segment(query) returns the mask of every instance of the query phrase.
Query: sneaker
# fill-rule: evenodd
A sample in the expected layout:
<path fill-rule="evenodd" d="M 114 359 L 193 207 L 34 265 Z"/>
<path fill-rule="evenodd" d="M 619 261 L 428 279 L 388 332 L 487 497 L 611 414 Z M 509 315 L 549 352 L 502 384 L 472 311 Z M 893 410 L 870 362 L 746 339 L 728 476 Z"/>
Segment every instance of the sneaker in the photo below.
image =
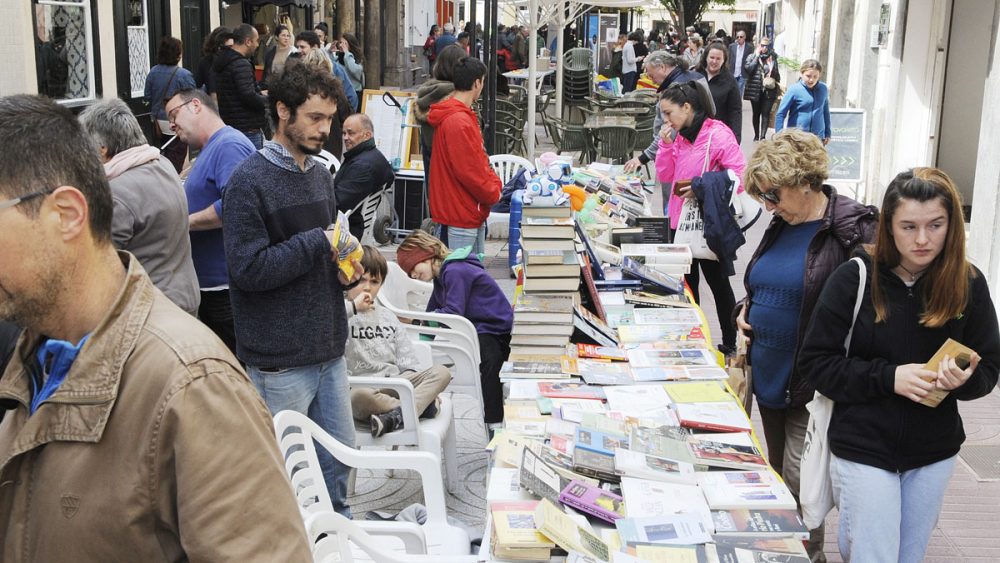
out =
<path fill-rule="evenodd" d="M 397 407 L 388 412 L 371 416 L 370 421 L 371 431 L 372 437 L 379 437 L 387 433 L 403 428 L 403 424 L 401 408 Z"/>
<path fill-rule="evenodd" d="M 718 344 L 718 349 L 724 356 L 728 358 L 733 356 L 736 354 L 736 350 L 735 346 L 731 346 L 723 344 Z"/>
<path fill-rule="evenodd" d="M 432 403 L 428 405 L 424 411 L 420 414 L 419 418 L 423 419 L 435 417 L 439 411 L 439 406 L 440 398 L 436 398 Z"/>

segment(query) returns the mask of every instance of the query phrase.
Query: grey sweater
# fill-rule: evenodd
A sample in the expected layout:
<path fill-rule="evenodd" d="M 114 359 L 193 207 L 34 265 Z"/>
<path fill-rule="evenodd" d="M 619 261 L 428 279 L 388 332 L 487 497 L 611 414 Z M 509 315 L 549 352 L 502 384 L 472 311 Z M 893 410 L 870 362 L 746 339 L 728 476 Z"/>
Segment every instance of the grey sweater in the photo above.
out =
<path fill-rule="evenodd" d="M 200 300 L 199 284 L 192 260 L 188 223 L 188 208 L 187 199 L 179 178 L 172 164 L 161 155 L 158 160 L 133 167 L 110 181 L 113 202 L 112 237 L 115 247 L 132 253 L 147 272 L 154 285 L 183 310 L 196 316 Z"/>
<path fill-rule="evenodd" d="M 250 365 L 263 368 L 283 368 L 308 366 L 333 360 L 343 355 L 347 333 L 347 320 L 337 266 L 332 260 L 332 248 L 323 230 L 336 220 L 336 205 L 330 172 L 307 158 L 307 170 L 302 172 L 281 145 L 269 141 L 262 150 L 250 156 L 235 169 L 223 193 L 223 218 L 224 240 L 230 279 L 230 295 L 236 332 L 238 358 Z"/>

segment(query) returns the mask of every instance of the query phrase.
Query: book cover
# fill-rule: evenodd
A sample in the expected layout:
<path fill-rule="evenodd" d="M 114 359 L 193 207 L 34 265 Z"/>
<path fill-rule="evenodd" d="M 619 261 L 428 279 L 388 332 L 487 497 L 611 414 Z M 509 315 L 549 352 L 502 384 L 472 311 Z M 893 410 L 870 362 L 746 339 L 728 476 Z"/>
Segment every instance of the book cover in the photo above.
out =
<path fill-rule="evenodd" d="M 582 448 L 574 447 L 572 458 L 573 470 L 578 472 L 583 475 L 605 481 L 618 481 L 618 476 L 615 471 L 614 460 L 613 456 L 606 455 Z"/>
<path fill-rule="evenodd" d="M 530 332 L 525 333 L 513 334 L 510 343 L 513 346 L 549 346 L 565 348 L 570 342 L 569 335 L 563 334 L 537 334 Z"/>
<path fill-rule="evenodd" d="M 589 344 L 581 343 L 577 345 L 577 354 L 579 358 L 618 361 L 624 361 L 628 359 L 625 351 L 618 347 L 600 346 Z"/>
<path fill-rule="evenodd" d="M 675 405 L 677 416 L 682 426 L 695 429 L 717 432 L 731 432 L 750 431 L 751 424 L 741 406 L 731 401 L 727 403 L 718 402 L 714 403 L 679 403 Z M 715 384 L 713 381 L 705 383 Z"/>
<path fill-rule="evenodd" d="M 802 541 L 789 538 L 766 538 L 743 536 L 735 536 L 715 535 L 713 538 L 719 551 L 720 556 L 726 551 L 737 549 L 763 551 L 781 554 L 807 557 L 807 553 Z M 783 558 L 777 557 L 771 561 L 798 561 L 790 557 Z M 727 561 L 743 563 L 735 559 L 728 559 Z M 760 561 L 751 559 L 755 563 Z"/>
<path fill-rule="evenodd" d="M 720 435 L 705 434 L 697 436 L 693 435 L 688 438 L 688 444 L 694 463 L 715 467 L 739 469 L 759 469 L 767 467 L 767 463 L 760 451 L 752 442 L 747 433 L 738 433 L 746 436 L 744 443 L 730 443 L 722 440 Z"/>
<path fill-rule="evenodd" d="M 681 341 L 694 340 L 704 342 L 705 338 L 701 327 L 690 328 L 678 325 L 626 325 L 618 328 L 618 336 L 622 344 L 650 343 L 665 340 Z"/>
<path fill-rule="evenodd" d="M 574 220 L 570 218 L 537 217 L 527 216 L 523 216 L 521 222 L 521 236 L 526 239 L 572 239 L 575 233 L 574 226 Z"/>
<path fill-rule="evenodd" d="M 569 263 L 551 264 L 536 264 L 526 263 L 524 269 L 526 279 L 537 278 L 568 278 L 579 279 L 581 271 L 578 263 L 576 259 L 576 253 L 566 251 L 566 255 L 572 255 L 573 261 Z"/>
<path fill-rule="evenodd" d="M 568 337 L 572 334 L 573 328 L 572 322 L 565 324 L 541 323 L 530 323 L 518 322 L 516 315 L 512 330 L 512 335 L 555 335 L 567 337 L 567 341 L 562 344 L 568 344 Z"/>
<path fill-rule="evenodd" d="M 519 470 L 516 468 L 494 467 L 490 469 L 486 498 L 487 502 L 491 503 L 495 501 L 514 501 L 531 500 L 533 496 L 520 486 Z"/>
<path fill-rule="evenodd" d="M 702 325 L 702 320 L 700 315 L 695 308 L 677 307 L 679 308 L 639 308 L 635 310 L 635 324 L 642 325 L 683 325 L 689 327 L 698 327 Z"/>
<path fill-rule="evenodd" d="M 711 512 L 699 487 L 695 485 L 691 485 L 622 477 L 622 494 L 627 507 L 627 516 L 631 518 L 658 517 L 667 514 L 688 514 L 696 516 L 708 531 L 712 525 Z"/>
<path fill-rule="evenodd" d="M 620 247 L 624 244 L 637 243 L 644 243 L 643 232 L 642 227 L 618 227 L 610 229 L 610 241 L 612 245 Z"/>
<path fill-rule="evenodd" d="M 577 255 L 579 263 L 583 285 L 585 292 L 584 296 L 589 304 L 591 309 L 600 319 L 606 321 L 606 313 L 602 302 L 599 297 L 595 283 L 594 269 L 590 260 L 584 252 Z M 603 272 L 601 276 L 603 279 Z"/>
<path fill-rule="evenodd" d="M 564 504 L 613 524 L 617 519 L 625 517 L 625 509 L 622 497 L 612 492 L 574 480 L 569 483 L 561 492 L 559 499 Z"/>
<path fill-rule="evenodd" d="M 627 436 L 629 432 L 628 424 L 623 420 L 611 417 L 607 412 L 599 413 L 594 412 L 592 413 L 585 413 L 580 423 L 583 427 L 592 429 L 607 434 L 623 436 Z"/>
<path fill-rule="evenodd" d="M 520 485 L 538 497 L 558 502 L 559 494 L 568 482 L 557 473 L 554 468 L 544 461 L 530 448 L 523 448 L 519 473 Z"/>
<path fill-rule="evenodd" d="M 715 563 L 715 559 L 709 559 L 707 552 L 712 546 L 704 545 L 689 546 L 675 545 L 651 545 L 636 545 L 636 560 L 646 563 Z"/>
<path fill-rule="evenodd" d="M 647 244 L 660 243 L 669 240 L 669 217 L 641 216 L 635 219 L 636 226 L 642 229 L 642 241 Z"/>
<path fill-rule="evenodd" d="M 591 385 L 628 385 L 634 383 L 631 374 L 631 368 L 627 363 L 604 360 L 595 360 L 580 358 L 574 358 L 564 357 L 563 362 L 563 369 L 565 373 L 581 376 L 585 382 Z"/>
<path fill-rule="evenodd" d="M 577 235 L 584 249 L 583 253 L 586 259 L 586 265 L 584 269 L 589 267 L 591 271 L 591 277 L 596 280 L 606 278 L 601 264 L 601 260 L 595 251 L 589 236 L 582 227 L 581 223 L 577 223 L 576 226 Z"/>
<path fill-rule="evenodd" d="M 756 537 L 786 537 L 806 541 L 809 537 L 809 530 L 805 525 L 798 511 L 794 509 L 731 509 L 729 510 L 713 510 L 712 514 L 715 528 L 715 535 L 750 535 Z"/>
<path fill-rule="evenodd" d="M 660 481 L 687 484 L 696 484 L 694 464 L 664 458 L 626 449 L 616 449 L 614 459 L 616 472 L 624 476 Z"/>
<path fill-rule="evenodd" d="M 572 238 L 550 239 L 534 239 L 521 237 L 521 241 L 522 255 L 539 251 L 545 252 L 552 251 L 567 251 L 576 252 L 576 244 Z"/>
<path fill-rule="evenodd" d="M 603 455 L 610 456 L 614 455 L 615 448 L 622 448 L 627 449 L 629 445 L 628 437 L 622 435 L 608 434 L 591 429 L 582 427 L 577 427 L 575 437 L 576 449 L 586 449 Z"/>
<path fill-rule="evenodd" d="M 755 471 L 700 472 L 697 476 L 698 483 L 710 507 L 715 510 L 745 508 L 771 508 L 795 510 L 798 504 L 785 484 L 769 470 Z"/>
<path fill-rule="evenodd" d="M 531 205 L 524 205 L 522 208 L 522 217 L 541 217 L 568 218 L 572 217 L 572 208 L 569 204 L 560 206 L 539 204 L 543 199 L 547 199 L 546 203 L 552 199 L 539 196 L 533 201 Z"/>
<path fill-rule="evenodd" d="M 651 455 L 693 465 L 701 462 L 696 460 L 691 451 L 688 440 L 684 437 L 665 436 L 650 429 L 634 428 L 631 433 L 630 440 L 631 450 L 638 453 Z"/>
<path fill-rule="evenodd" d="M 580 277 L 528 277 L 527 274 L 524 278 L 523 289 L 524 293 L 552 293 L 563 294 L 572 293 L 578 291 L 580 284 Z"/>
<path fill-rule="evenodd" d="M 536 530 L 534 523 L 534 513 L 539 501 L 521 501 L 491 502 L 490 509 L 496 535 L 496 543 L 509 547 L 536 548 L 554 548 L 555 544 Z"/>
<path fill-rule="evenodd" d="M 623 257 L 622 268 L 623 275 L 641 281 L 645 287 L 647 287 L 656 292 L 671 294 L 684 294 L 684 285 L 683 280 L 665 274 L 643 265 L 626 256 L 627 257 Z"/>
<path fill-rule="evenodd" d="M 713 403 L 717 402 L 728 403 L 734 402 L 733 396 L 729 394 L 721 384 L 713 381 L 705 382 L 687 382 L 666 384 L 665 387 L 667 393 L 675 404 L 686 403 Z"/>
<path fill-rule="evenodd" d="M 632 290 L 626 290 L 623 294 L 623 300 L 628 303 L 632 303 L 644 307 L 658 307 L 662 308 L 675 307 L 694 307 L 694 304 L 689 300 L 685 294 L 679 294 L 661 295 L 649 292 Z"/>
<path fill-rule="evenodd" d="M 618 342 L 613 330 L 602 320 L 591 313 L 581 306 L 577 305 L 574 310 L 574 326 L 582 337 L 592 343 L 604 346 L 618 346 Z"/>
<path fill-rule="evenodd" d="M 629 546 L 660 544 L 688 545 L 711 542 L 712 538 L 702 521 L 696 516 L 688 514 L 666 514 L 661 516 L 640 518 L 622 518 L 617 520 L 615 524 L 623 542 Z"/>
<path fill-rule="evenodd" d="M 671 381 L 682 381 L 691 379 L 685 366 L 674 366 L 664 365 L 666 366 L 644 367 L 632 367 L 633 377 L 637 383 L 642 382 Z"/>
<path fill-rule="evenodd" d="M 595 286 L 599 292 L 610 291 L 641 290 L 644 286 L 641 280 L 633 279 L 608 279 L 607 277 L 603 280 L 595 280 Z"/>
<path fill-rule="evenodd" d="M 643 244 L 625 244 L 621 245 L 621 251 L 623 255 L 632 257 L 639 256 L 646 258 L 645 264 L 657 263 L 664 264 L 690 264 L 693 259 L 689 246 L 685 244 L 666 244 L 662 243 L 658 244 L 645 243 Z"/>
<path fill-rule="evenodd" d="M 976 352 L 950 338 L 945 341 L 945 342 L 925 365 L 924 369 L 937 372 L 939 365 L 944 359 L 945 355 L 949 356 L 954 359 L 957 365 L 962 369 L 966 369 L 969 365 L 971 361 L 971 356 Z M 931 390 L 925 398 L 919 403 L 926 406 L 935 407 L 948 395 L 949 391 L 935 388 Z M 927 381 L 934 381 L 934 378 L 928 378 Z"/>
<path fill-rule="evenodd" d="M 539 531 L 567 551 L 578 551 L 596 558 L 601 561 L 610 561 L 610 549 L 604 541 L 581 527 L 568 516 L 558 508 L 557 504 L 545 499 L 539 503 L 534 515 L 535 526 Z"/>
<path fill-rule="evenodd" d="M 660 411 L 670 404 L 670 400 L 662 384 L 647 384 L 643 385 L 619 386 L 606 388 L 605 393 L 609 406 L 613 410 L 625 412 L 639 417 L 648 411 Z"/>
<path fill-rule="evenodd" d="M 639 367 L 686 366 L 706 366 L 719 367 L 715 353 L 706 348 L 696 349 L 677 349 L 673 350 L 661 349 L 635 348 L 627 351 L 628 358 L 631 365 Z"/>
<path fill-rule="evenodd" d="M 552 399 L 559 402 L 558 407 L 559 416 L 562 420 L 571 422 L 580 423 L 585 413 L 602 413 L 607 411 L 605 404 L 599 400 L 575 399 Z"/>
<path fill-rule="evenodd" d="M 573 265 L 577 264 L 576 253 L 572 250 L 544 249 L 546 250 L 541 250 L 523 251 L 524 258 L 524 263 L 528 266 L 557 265 Z"/>
<path fill-rule="evenodd" d="M 559 358 L 551 361 L 505 361 L 502 365 L 500 371 L 501 375 L 507 374 L 510 376 L 522 376 L 528 378 L 542 378 L 555 377 L 560 378 L 564 376 Z"/>
<path fill-rule="evenodd" d="M 603 389 L 599 387 L 586 385 L 578 383 L 564 382 L 544 382 L 538 384 L 539 392 L 542 396 L 553 398 L 584 399 L 591 399 L 602 400 L 606 397 Z"/>
<path fill-rule="evenodd" d="M 717 563 L 764 563 L 774 561 L 779 561 L 783 563 L 808 563 L 811 561 L 808 555 L 794 554 L 790 554 L 782 552 L 775 552 L 753 549 L 746 549 L 734 547 L 726 545 L 715 545 Z"/>
<path fill-rule="evenodd" d="M 606 321 L 611 328 L 618 328 L 619 326 L 635 324 L 634 315 L 635 306 L 633 304 L 615 305 L 604 304 L 605 316 Z"/>

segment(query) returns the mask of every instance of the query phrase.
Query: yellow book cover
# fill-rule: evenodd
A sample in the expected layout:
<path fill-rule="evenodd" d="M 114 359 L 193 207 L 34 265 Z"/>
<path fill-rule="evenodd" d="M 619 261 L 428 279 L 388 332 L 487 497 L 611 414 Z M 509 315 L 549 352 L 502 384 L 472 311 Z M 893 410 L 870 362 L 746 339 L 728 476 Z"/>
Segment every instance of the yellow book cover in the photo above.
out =
<path fill-rule="evenodd" d="M 703 558 L 704 556 L 704 546 L 677 546 L 655 545 L 638 545 L 636 548 L 636 555 L 640 560 L 652 563 L 700 563 L 703 559 L 699 557 L 699 547 Z"/>
<path fill-rule="evenodd" d="M 534 512 L 537 507 L 538 501 L 512 501 L 510 502 L 495 502 L 490 505 L 496 537 L 496 543 L 505 547 L 523 547 L 552 548 L 556 546 L 550 539 L 538 532 L 534 523 Z"/>
<path fill-rule="evenodd" d="M 726 392 L 725 388 L 716 381 L 700 381 L 696 382 L 677 382 L 664 384 L 666 391 L 674 403 L 701 403 L 724 402 L 733 402 L 733 396 Z"/>
<path fill-rule="evenodd" d="M 581 527 L 551 501 L 547 499 L 542 499 L 534 512 L 534 520 L 536 528 L 544 535 L 567 551 L 575 551 L 590 555 L 602 561 L 610 561 L 610 548 L 605 542 Z"/>

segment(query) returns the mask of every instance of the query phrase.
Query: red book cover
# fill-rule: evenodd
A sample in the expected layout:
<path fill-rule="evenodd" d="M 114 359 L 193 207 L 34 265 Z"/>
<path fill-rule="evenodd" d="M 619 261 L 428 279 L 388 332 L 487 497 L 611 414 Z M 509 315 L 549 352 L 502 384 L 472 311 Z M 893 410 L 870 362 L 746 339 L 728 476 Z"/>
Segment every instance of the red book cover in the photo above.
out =
<path fill-rule="evenodd" d="M 579 256 L 581 267 L 581 271 L 589 298 L 593 311 L 602 321 L 607 322 L 606 314 L 598 294 L 594 280 L 590 261 L 586 253 L 581 253 Z"/>

